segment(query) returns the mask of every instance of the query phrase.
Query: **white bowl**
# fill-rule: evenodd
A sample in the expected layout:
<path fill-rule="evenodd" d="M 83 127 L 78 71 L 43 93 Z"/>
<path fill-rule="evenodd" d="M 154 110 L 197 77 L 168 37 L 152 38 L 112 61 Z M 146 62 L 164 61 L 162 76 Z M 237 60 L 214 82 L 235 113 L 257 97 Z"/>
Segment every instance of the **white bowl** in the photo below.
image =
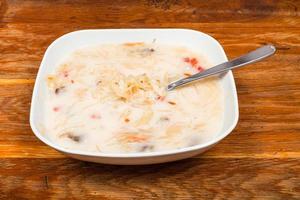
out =
<path fill-rule="evenodd" d="M 30 125 L 35 135 L 42 141 L 48 145 L 61 152 L 74 158 L 82 160 L 101 163 L 127 165 L 148 164 L 160 163 L 178 160 L 194 156 L 203 152 L 210 148 L 224 138 L 233 130 L 237 123 L 238 119 L 238 105 L 236 89 L 234 79 L 231 71 L 227 72 L 221 79 L 221 83 L 224 89 L 225 101 L 225 108 L 223 128 L 213 140 L 198 145 L 175 150 L 160 152 L 121 154 L 97 153 L 66 149 L 50 141 L 42 131 L 41 125 L 43 120 L 43 100 L 46 90 L 45 78 L 48 73 L 52 72 L 54 68 L 66 55 L 79 48 L 86 46 L 104 43 L 143 42 L 152 42 L 153 38 L 159 43 L 176 44 L 184 46 L 196 51 L 207 57 L 211 63 L 215 65 L 227 61 L 226 56 L 222 47 L 215 39 L 204 33 L 187 29 L 108 29 L 104 30 L 84 30 L 68 33 L 57 39 L 48 47 L 42 60 L 36 80 L 32 97 L 30 116 Z"/>

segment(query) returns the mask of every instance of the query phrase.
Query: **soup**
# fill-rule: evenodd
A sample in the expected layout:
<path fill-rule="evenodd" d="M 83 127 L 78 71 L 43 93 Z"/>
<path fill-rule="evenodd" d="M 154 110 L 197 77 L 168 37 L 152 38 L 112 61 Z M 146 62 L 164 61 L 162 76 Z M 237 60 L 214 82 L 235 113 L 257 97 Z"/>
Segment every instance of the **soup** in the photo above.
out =
<path fill-rule="evenodd" d="M 125 43 L 123 44 L 106 44 L 79 49 L 73 52 L 57 65 L 55 71 L 46 77 L 47 85 L 47 95 L 45 103 L 45 134 L 55 143 L 65 148 L 84 151 L 110 153 L 125 153 L 148 152 L 172 150 L 204 143 L 215 137 L 221 129 L 223 124 L 224 102 L 223 92 L 218 77 L 208 78 L 180 88 L 167 92 L 166 88 L 169 82 L 203 71 L 211 66 L 206 58 L 184 47 L 171 45 L 152 43 Z"/>

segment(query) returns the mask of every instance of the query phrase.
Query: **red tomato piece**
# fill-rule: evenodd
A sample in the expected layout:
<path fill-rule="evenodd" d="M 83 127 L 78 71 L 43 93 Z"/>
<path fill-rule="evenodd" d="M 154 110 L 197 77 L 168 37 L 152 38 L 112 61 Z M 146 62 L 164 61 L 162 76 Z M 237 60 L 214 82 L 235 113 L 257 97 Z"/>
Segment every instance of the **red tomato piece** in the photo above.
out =
<path fill-rule="evenodd" d="M 53 111 L 56 112 L 57 112 L 61 109 L 60 108 L 56 106 L 57 107 L 53 107 Z"/>
<path fill-rule="evenodd" d="M 185 60 L 183 61 L 189 63 L 190 62 L 190 58 L 186 57 L 182 60 Z"/>
<path fill-rule="evenodd" d="M 200 72 L 204 71 L 204 68 L 200 66 L 197 66 L 197 70 Z"/>
<path fill-rule="evenodd" d="M 160 101 L 162 101 L 166 98 L 163 96 L 158 96 L 156 99 Z"/>
<path fill-rule="evenodd" d="M 100 115 L 96 114 L 92 114 L 90 117 L 93 119 L 100 119 L 102 117 Z"/>
<path fill-rule="evenodd" d="M 198 64 L 198 60 L 196 58 L 192 58 L 190 61 L 190 62 L 192 66 L 196 66 Z"/>

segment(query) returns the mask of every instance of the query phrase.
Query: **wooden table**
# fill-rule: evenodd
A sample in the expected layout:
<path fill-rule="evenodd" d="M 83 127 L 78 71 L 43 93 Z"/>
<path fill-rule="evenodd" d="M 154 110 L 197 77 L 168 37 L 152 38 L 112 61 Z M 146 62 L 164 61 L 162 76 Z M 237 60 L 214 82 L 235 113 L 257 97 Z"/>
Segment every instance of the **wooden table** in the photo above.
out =
<path fill-rule="evenodd" d="M 300 15 L 300 1 L 294 0 L 279 1 L 273 0 L 208 1 L 196 0 L 152 0 L 146 1 L 130 0 L 126 1 L 116 0 L 70 1 L 48 0 L 0 0 L 0 181 L 0 198 L 7 199 L 14 198 L 18 199 L 31 198 L 42 199 L 46 197 L 61 198 L 138 199 L 253 199 L 300 199 Z M 166 27 L 189 28 L 205 32 L 216 38 L 223 46 L 230 59 L 266 43 L 273 43 L 278 49 L 276 55 L 263 62 L 234 71 L 238 92 L 240 108 L 240 120 L 234 132 L 216 146 L 204 154 L 185 160 L 171 163 L 148 166 L 113 166 L 89 163 L 71 159 L 45 145 L 34 136 L 29 125 L 29 112 L 31 96 L 35 78 L 43 55 L 47 47 L 55 38 L 72 31 L 90 28 L 126 28 L 146 27 Z"/>

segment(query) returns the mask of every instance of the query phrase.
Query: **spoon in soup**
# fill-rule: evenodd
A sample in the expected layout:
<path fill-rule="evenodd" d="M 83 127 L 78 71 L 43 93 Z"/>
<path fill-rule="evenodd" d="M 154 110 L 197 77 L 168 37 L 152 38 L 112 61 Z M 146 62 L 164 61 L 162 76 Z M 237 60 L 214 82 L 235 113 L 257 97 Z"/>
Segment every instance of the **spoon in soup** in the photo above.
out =
<path fill-rule="evenodd" d="M 276 50 L 276 48 L 272 45 L 265 45 L 255 50 L 241 56 L 230 61 L 222 63 L 206 70 L 202 72 L 200 72 L 186 78 L 181 79 L 171 83 L 167 86 L 167 91 L 170 91 L 176 88 L 190 83 L 203 78 L 228 71 L 233 69 L 257 62 L 261 60 L 274 54 Z"/>

